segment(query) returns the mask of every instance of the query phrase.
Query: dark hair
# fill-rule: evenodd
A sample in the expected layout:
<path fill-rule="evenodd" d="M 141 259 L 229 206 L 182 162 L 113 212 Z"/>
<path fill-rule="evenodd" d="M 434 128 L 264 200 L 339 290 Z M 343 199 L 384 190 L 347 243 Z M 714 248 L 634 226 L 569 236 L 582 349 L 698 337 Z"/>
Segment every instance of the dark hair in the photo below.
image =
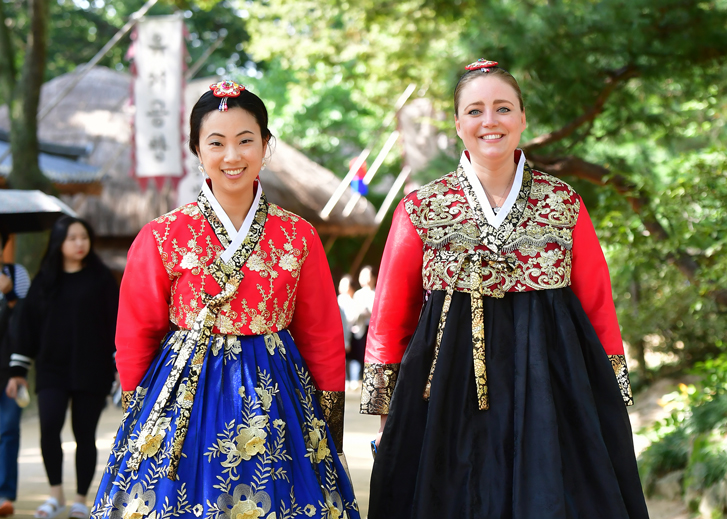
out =
<path fill-rule="evenodd" d="M 2 229 L 0 229 L 0 252 L 2 252 L 7 244 L 7 243 L 9 239 L 9 233 Z"/>
<path fill-rule="evenodd" d="M 95 236 L 92 228 L 87 222 L 79 218 L 68 216 L 62 216 L 55 223 L 51 230 L 49 242 L 41 263 L 39 275 L 42 275 L 44 291 L 48 295 L 53 291 L 63 270 L 63 261 L 62 246 L 68 235 L 68 231 L 70 226 L 76 223 L 82 224 L 87 231 L 90 241 L 90 249 L 88 254 L 83 260 L 84 267 L 101 265 L 102 263 L 94 251 Z"/>
<path fill-rule="evenodd" d="M 268 114 L 265 106 L 263 102 L 258 96 L 246 89 L 237 97 L 227 97 L 227 104 L 228 108 L 239 107 L 251 114 L 256 120 L 260 128 L 264 143 L 269 143 L 272 135 L 268 127 Z M 206 115 L 211 112 L 218 110 L 221 98 L 214 96 L 211 89 L 202 95 L 193 108 L 190 117 L 189 149 L 197 157 L 197 149 L 199 146 L 201 125 Z"/>
<path fill-rule="evenodd" d="M 521 90 L 516 79 L 505 69 L 498 67 L 493 67 L 488 69 L 483 69 L 469 70 L 461 76 L 454 90 L 454 106 L 455 116 L 458 116 L 459 99 L 463 88 L 470 82 L 484 75 L 498 77 L 514 89 L 517 95 L 519 102 L 521 111 L 524 111 L 524 104 Z"/>

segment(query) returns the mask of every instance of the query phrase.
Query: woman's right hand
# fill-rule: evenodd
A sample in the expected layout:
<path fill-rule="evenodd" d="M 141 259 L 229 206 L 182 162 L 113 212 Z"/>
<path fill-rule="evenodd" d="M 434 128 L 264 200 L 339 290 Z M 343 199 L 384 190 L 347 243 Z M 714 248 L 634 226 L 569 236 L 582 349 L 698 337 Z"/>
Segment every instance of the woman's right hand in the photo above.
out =
<path fill-rule="evenodd" d="M 9 379 L 6 389 L 6 393 L 9 398 L 14 399 L 16 398 L 19 385 L 20 386 L 24 386 L 28 389 L 28 383 L 26 379 L 22 377 L 13 377 Z"/>

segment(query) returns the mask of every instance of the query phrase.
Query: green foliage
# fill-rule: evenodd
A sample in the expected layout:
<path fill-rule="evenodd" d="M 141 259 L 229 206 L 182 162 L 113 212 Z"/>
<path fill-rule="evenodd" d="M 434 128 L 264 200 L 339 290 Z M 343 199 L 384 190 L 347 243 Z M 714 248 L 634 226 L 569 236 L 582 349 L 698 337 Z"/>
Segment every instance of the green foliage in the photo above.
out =
<path fill-rule="evenodd" d="M 144 5 L 145 0 L 51 0 L 50 7 L 49 45 L 45 80 L 74 70 L 78 66 L 87 62 L 111 39 L 130 17 Z M 162 0 L 150 9 L 148 15 L 167 15 L 182 10 L 189 35 L 188 44 L 189 63 L 196 61 L 209 46 L 225 34 L 225 40 L 205 64 L 200 73 L 208 75 L 248 62 L 249 58 L 242 49 L 249 36 L 236 10 L 226 2 L 207 0 L 191 2 L 179 0 Z M 26 2 L 16 1 L 5 1 L 6 24 L 10 30 L 18 70 L 24 58 L 25 43 L 28 37 L 29 19 Z M 131 42 L 129 34 L 108 52 L 98 64 L 121 71 L 127 70 L 128 64 L 124 57 Z"/>
<path fill-rule="evenodd" d="M 686 366 L 722 351 L 727 324 L 711 292 L 727 286 L 727 266 L 723 250 L 727 224 L 723 201 L 727 192 L 724 115 L 727 99 L 723 86 L 727 78 L 726 4 L 721 0 L 682 2 L 678 0 L 605 0 L 504 2 L 472 0 L 341 1 L 269 0 L 237 3 L 256 14 L 246 21 L 251 37 L 249 51 L 263 76 L 254 81 L 264 99 L 274 98 L 273 119 L 278 121 L 280 135 L 341 175 L 348 158 L 371 141 L 398 96 L 411 81 L 418 85 L 417 95 L 425 95 L 450 118 L 453 88 L 466 63 L 481 57 L 497 60 L 517 77 L 524 94 L 528 120 L 524 141 L 559 129 L 595 108 L 593 119 L 536 153 L 553 156 L 572 155 L 603 166 L 631 182 L 647 200 L 637 215 L 622 194 L 575 178 L 566 178 L 582 194 L 604 246 L 612 272 L 617 309 L 625 340 L 634 345 L 646 339 L 649 351 L 668 353 L 674 366 Z M 416 179 L 424 182 L 451 170 L 459 150 L 447 149 Z M 696 277 L 690 281 L 674 266 L 674 257 L 687 253 L 698 265 Z M 643 221 L 655 219 L 669 233 L 666 240 L 649 235 Z M 282 80 L 287 96 L 271 95 Z M 442 130 L 456 143 L 454 127 Z M 618 83 L 621 74 L 631 79 Z"/>
<path fill-rule="evenodd" d="M 727 353 L 713 359 L 698 363 L 692 371 L 701 381 L 695 385 L 681 384 L 679 390 L 664 397 L 662 402 L 672 409 L 672 415 L 641 432 L 653 443 L 639 457 L 639 467 L 643 485 L 648 495 L 653 492 L 656 480 L 676 470 L 684 470 L 684 488 L 692 495 L 701 493 L 727 477 Z"/>
<path fill-rule="evenodd" d="M 650 237 L 639 220 L 623 206 L 608 213 L 600 220 L 599 230 L 608 246 L 608 257 L 614 288 L 615 300 L 625 341 L 633 344 L 645 336 L 652 336 L 652 350 L 671 353 L 674 363 L 687 365 L 715 354 L 724 348 L 727 328 L 724 312 L 710 296 L 710 291 L 727 285 L 727 257 L 723 252 L 727 235 L 727 211 L 722 202 L 727 196 L 727 156 L 721 151 L 704 151 L 698 154 L 681 154 L 652 162 L 652 168 L 659 173 L 652 178 L 654 198 L 653 213 L 670 232 L 669 240 L 657 242 Z M 674 250 L 687 251 L 701 261 L 698 286 L 686 280 L 667 259 Z"/>
<path fill-rule="evenodd" d="M 727 212 L 723 202 L 727 197 L 726 141 L 727 81 L 727 5 L 724 0 L 685 2 L 678 0 L 576 0 L 572 1 L 420 0 L 241 0 L 211 1 L 168 0 L 155 5 L 151 14 L 166 14 L 182 9 L 189 31 L 188 48 L 192 62 L 226 31 L 225 40 L 198 75 L 222 72 L 247 84 L 267 102 L 273 133 L 342 177 L 348 169 L 348 161 L 367 145 L 372 147 L 371 163 L 387 135 L 383 123 L 392 113 L 394 103 L 410 82 L 418 86 L 413 96 L 425 96 L 446 115 L 442 132 L 457 145 L 443 151 L 416 180 L 423 183 L 453 169 L 460 146 L 451 123 L 453 89 L 464 65 L 480 57 L 495 59 L 517 77 L 524 94 L 528 124 L 523 142 L 556 131 L 583 116 L 587 121 L 534 153 L 550 157 L 571 156 L 602 166 L 631 183 L 640 206 L 638 215 L 629 200 L 612 189 L 577 178 L 566 178 L 583 197 L 604 246 L 611 270 L 616 305 L 625 341 L 665 354 L 674 367 L 683 367 L 723 352 L 727 321 L 712 294 L 727 287 Z M 53 0 L 50 43 L 48 79 L 87 61 L 144 0 Z M 5 0 L 4 6 L 20 62 L 27 31 L 27 16 L 23 2 Z M 362 240 L 339 240 L 331 257 L 336 269 L 345 271 Z M 111 51 L 101 63 L 124 71 L 128 38 Z M 394 151 L 385 162 L 372 188 L 387 175 L 398 173 L 404 159 Z M 675 259 L 687 255 L 697 266 L 689 279 L 675 266 Z M 375 263 L 387 231 L 383 226 L 365 260 Z M 644 222 L 656 221 L 666 230 L 666 237 L 651 236 Z"/>

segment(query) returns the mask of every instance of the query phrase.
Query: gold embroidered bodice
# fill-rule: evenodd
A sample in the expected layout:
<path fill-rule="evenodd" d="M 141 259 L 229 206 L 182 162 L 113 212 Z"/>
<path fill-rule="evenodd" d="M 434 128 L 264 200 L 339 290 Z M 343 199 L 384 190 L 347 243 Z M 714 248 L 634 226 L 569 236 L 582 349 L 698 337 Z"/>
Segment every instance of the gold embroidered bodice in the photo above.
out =
<path fill-rule="evenodd" d="M 293 318 L 300 270 L 309 252 L 309 241 L 314 235 L 313 227 L 303 219 L 273 204 L 267 204 L 267 220 L 263 220 L 262 234 L 242 269 L 244 276 L 236 296 L 222 306 L 216 317 L 213 333 L 235 335 L 257 335 L 276 332 L 287 328 Z M 197 316 L 204 306 L 203 293 L 214 295 L 222 290 L 210 269 L 223 249 L 215 235 L 220 236 L 224 230 L 212 211 L 193 203 L 181 207 L 158 218 L 151 224 L 159 253 L 171 282 L 171 294 L 168 319 L 180 328 L 191 329 Z M 214 230 L 208 224 L 208 217 Z"/>
<path fill-rule="evenodd" d="M 472 266 L 481 262 L 481 288 L 485 296 L 502 297 L 505 292 L 561 288 L 570 285 L 572 234 L 578 218 L 580 202 L 576 193 L 569 185 L 551 176 L 525 167 L 522 186 L 514 206 L 499 228 L 490 226 L 479 205 L 468 202 L 475 199 L 474 192 L 460 165 L 458 170 L 426 185 L 408 197 L 404 205 L 413 225 L 423 241 L 423 280 L 425 290 L 443 290 L 454 285 L 456 290 L 471 292 Z"/>

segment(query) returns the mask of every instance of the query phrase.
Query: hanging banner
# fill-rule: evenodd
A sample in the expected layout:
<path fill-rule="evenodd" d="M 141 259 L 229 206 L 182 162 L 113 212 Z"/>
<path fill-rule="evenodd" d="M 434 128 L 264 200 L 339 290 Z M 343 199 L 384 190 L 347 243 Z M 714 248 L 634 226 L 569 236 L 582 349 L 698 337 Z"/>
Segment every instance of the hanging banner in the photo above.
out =
<path fill-rule="evenodd" d="M 152 177 L 171 177 L 176 180 L 184 175 L 181 118 L 183 99 L 183 20 L 181 15 L 144 17 L 138 24 L 133 54 L 135 74 L 133 98 L 135 103 L 134 130 L 135 176 L 140 179 Z"/>

